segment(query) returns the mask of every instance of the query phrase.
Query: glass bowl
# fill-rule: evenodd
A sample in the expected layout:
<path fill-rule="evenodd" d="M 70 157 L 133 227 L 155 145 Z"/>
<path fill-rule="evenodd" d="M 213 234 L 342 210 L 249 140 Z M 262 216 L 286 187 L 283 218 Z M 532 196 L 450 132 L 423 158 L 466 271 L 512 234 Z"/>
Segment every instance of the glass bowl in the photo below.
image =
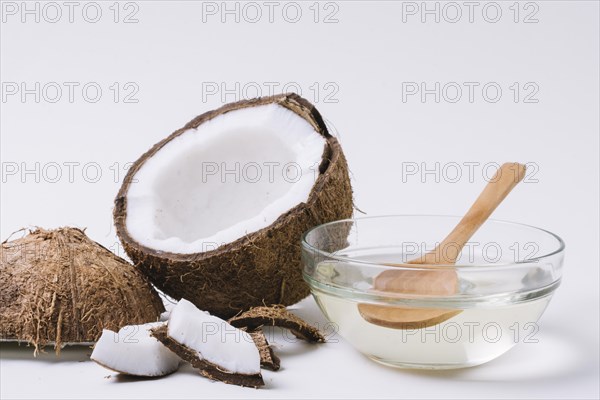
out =
<path fill-rule="evenodd" d="M 481 364 L 496 358 L 520 342 L 535 342 L 539 319 L 560 282 L 565 246 L 560 237 L 545 230 L 526 225 L 489 219 L 463 248 L 455 265 L 419 265 L 406 262 L 433 250 L 462 218 L 453 216 L 399 215 L 342 220 L 318 226 L 304 234 L 302 241 L 303 274 L 320 308 L 342 337 L 358 350 L 377 362 L 397 367 L 438 369 L 459 368 Z M 392 308 L 394 312 L 425 312 L 448 311 L 448 319 L 429 325 L 417 323 L 399 328 L 375 321 L 364 310 L 378 311 Z M 426 287 L 428 282 L 443 281 L 456 273 L 457 283 L 451 293 L 417 288 L 407 280 L 399 287 L 374 288 L 374 281 L 380 274 L 427 274 Z"/>

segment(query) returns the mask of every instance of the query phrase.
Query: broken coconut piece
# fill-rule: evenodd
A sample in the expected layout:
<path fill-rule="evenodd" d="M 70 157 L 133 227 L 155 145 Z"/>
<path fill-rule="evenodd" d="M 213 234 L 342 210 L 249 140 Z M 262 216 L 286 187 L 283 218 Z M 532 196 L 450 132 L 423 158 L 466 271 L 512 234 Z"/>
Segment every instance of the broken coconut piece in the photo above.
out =
<path fill-rule="evenodd" d="M 171 312 L 167 326 L 154 329 L 150 333 L 177 355 L 199 370 L 200 374 L 211 379 L 242 386 L 255 387 L 263 386 L 264 382 L 260 372 L 260 354 L 251 337 L 248 333 L 234 327 L 223 320 L 198 309 L 189 301 L 182 298 Z"/>
<path fill-rule="evenodd" d="M 54 230 L 37 229 L 22 238 L 2 243 L 0 258 L 0 339 L 7 341 L 24 341 L 33 345 L 35 354 L 45 345 L 54 344 L 57 355 L 64 344 L 91 344 L 97 341 L 104 329 L 117 330 L 126 325 L 156 321 L 164 309 L 161 299 L 142 274 L 129 263 L 99 244 L 89 239 L 81 229 L 65 227 Z"/>
<path fill-rule="evenodd" d="M 150 329 L 166 326 L 166 322 L 156 322 L 139 325 L 132 325 L 121 328 L 118 333 L 108 330 L 104 330 L 100 338 L 96 344 L 90 358 L 101 366 L 119 373 L 137 376 L 154 377 L 167 375 L 177 370 L 181 359 L 150 334 Z"/>
<path fill-rule="evenodd" d="M 318 329 L 310 325 L 295 315 L 289 312 L 284 306 L 279 305 L 255 307 L 232 318 L 228 322 L 232 325 L 239 328 L 246 328 L 251 331 L 266 326 L 275 326 L 288 329 L 297 337 L 308 342 L 325 342 L 325 338 Z"/>
<path fill-rule="evenodd" d="M 260 357 L 260 362 L 261 368 L 268 369 L 274 371 L 280 370 L 280 360 L 278 356 L 274 353 L 273 348 L 269 344 L 265 335 L 262 329 L 257 329 L 249 333 L 253 340 L 256 346 L 259 351 Z"/>
<path fill-rule="evenodd" d="M 302 277 L 299 239 L 303 232 L 319 224 L 350 217 L 353 211 L 352 196 L 347 164 L 339 142 L 329 132 L 319 112 L 306 100 L 294 94 L 284 94 L 229 104 L 201 115 L 154 146 L 132 165 L 115 200 L 114 216 L 117 233 L 128 255 L 159 289 L 175 299 L 186 298 L 202 309 L 222 318 L 228 318 L 253 306 L 276 303 L 288 305 L 298 302 L 310 293 Z"/>

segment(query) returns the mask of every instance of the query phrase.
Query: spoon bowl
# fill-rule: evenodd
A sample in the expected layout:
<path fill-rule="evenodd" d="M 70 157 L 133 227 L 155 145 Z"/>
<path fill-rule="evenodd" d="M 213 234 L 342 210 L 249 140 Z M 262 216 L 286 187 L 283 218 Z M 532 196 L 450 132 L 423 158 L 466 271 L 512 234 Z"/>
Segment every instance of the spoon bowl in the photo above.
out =
<path fill-rule="evenodd" d="M 409 264 L 433 265 L 439 264 L 454 265 L 465 244 L 489 217 L 517 184 L 524 178 L 526 167 L 518 163 L 504 163 L 498 170 L 465 215 L 444 240 L 431 251 L 410 261 Z M 428 295 L 449 295 L 458 291 L 456 274 L 450 270 L 442 274 L 428 273 L 429 271 L 396 271 L 390 270 L 375 278 L 373 287 L 379 290 L 403 293 L 420 293 Z M 372 323 L 390 328 L 403 329 L 412 329 L 416 327 L 427 327 L 436 325 L 449 319 L 460 313 L 460 311 L 443 309 L 406 309 L 398 307 L 380 307 L 367 304 L 358 304 L 359 312 L 364 319 Z"/>

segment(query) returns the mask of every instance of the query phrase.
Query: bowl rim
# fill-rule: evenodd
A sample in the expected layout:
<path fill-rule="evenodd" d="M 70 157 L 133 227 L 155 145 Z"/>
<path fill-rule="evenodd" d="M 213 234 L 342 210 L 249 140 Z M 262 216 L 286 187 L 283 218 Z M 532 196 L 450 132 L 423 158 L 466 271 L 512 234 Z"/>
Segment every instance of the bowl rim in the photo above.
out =
<path fill-rule="evenodd" d="M 523 227 L 544 233 L 555 239 L 558 243 L 558 248 L 544 255 L 508 263 L 489 263 L 467 264 L 420 264 L 394 263 L 394 266 L 387 265 L 379 262 L 372 262 L 358 259 L 351 257 L 337 255 L 320 249 L 308 243 L 307 239 L 308 235 L 315 231 L 324 227 L 346 222 L 403 217 L 425 217 L 448 218 L 455 218 L 459 219 L 464 216 L 437 214 L 387 214 L 382 215 L 343 219 L 321 224 L 310 229 L 303 233 L 301 240 L 301 244 L 302 248 L 318 254 L 320 256 L 342 262 L 350 262 L 361 265 L 401 269 L 419 270 L 425 268 L 430 270 L 432 269 L 447 270 L 445 269 L 460 270 L 466 269 L 473 271 L 479 268 L 493 270 L 497 268 L 503 268 L 518 267 L 524 264 L 538 263 L 553 256 L 564 253 L 566 245 L 563 239 L 559 236 L 548 230 L 527 224 L 504 220 L 490 218 L 486 222 L 490 222 Z"/>

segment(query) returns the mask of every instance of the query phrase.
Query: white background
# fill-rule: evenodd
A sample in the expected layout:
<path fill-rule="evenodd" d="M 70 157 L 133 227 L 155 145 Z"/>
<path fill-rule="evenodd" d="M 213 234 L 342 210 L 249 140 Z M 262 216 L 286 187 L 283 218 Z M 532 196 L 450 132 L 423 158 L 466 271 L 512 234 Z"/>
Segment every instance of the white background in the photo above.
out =
<path fill-rule="evenodd" d="M 458 2 L 463 17 L 451 24 L 457 10 L 440 2 L 440 22 L 432 15 L 403 13 L 422 3 L 343 1 L 317 4 L 318 17 L 313 2 L 297 2 L 303 14 L 295 24 L 295 7 L 277 3 L 270 23 L 267 6 L 258 2 L 263 17 L 256 21 L 256 11 L 238 3 L 239 14 L 221 15 L 222 3 L 142 1 L 120 6 L 116 23 L 113 2 L 98 2 L 103 16 L 94 24 L 95 10 L 78 3 L 70 23 L 67 7 L 58 2 L 63 17 L 53 24 L 57 11 L 38 3 L 40 15 L 22 15 L 21 3 L 2 2 L 1 55 L 2 102 L 1 107 L 1 237 L 26 226 L 57 227 L 67 225 L 86 227 L 91 238 L 121 253 L 112 224 L 112 205 L 126 166 L 154 144 L 198 114 L 256 92 L 299 87 L 304 97 L 315 103 L 340 138 L 350 166 L 356 205 L 369 215 L 400 213 L 462 214 L 484 184 L 484 165 L 491 162 L 517 161 L 529 163 L 536 175 L 518 188 L 493 216 L 546 228 L 559 235 L 568 243 L 563 282 L 540 322 L 539 344 L 520 344 L 504 356 L 481 367 L 447 372 L 400 371 L 373 364 L 341 341 L 316 347 L 281 342 L 282 371 L 264 373 L 268 388 L 258 391 L 207 381 L 189 369 L 161 380 L 135 381 L 118 378 L 88 360 L 89 349 L 68 350 L 58 361 L 52 354 L 33 360 L 31 349 L 0 346 L 0 397 L 204 398 L 223 397 L 441 397 L 598 398 L 599 218 L 599 9 L 597 1 L 539 1 L 520 4 L 516 23 L 513 1 L 496 3 L 503 13 L 494 24 L 496 6 L 480 1 L 469 22 L 469 8 Z M 455 82 L 463 88 L 462 98 L 452 104 L 456 92 L 448 91 L 435 103 L 434 95 L 405 97 L 410 82 L 425 83 L 429 89 Z M 15 84 L 34 88 L 37 81 L 41 87 L 54 81 L 63 87 L 62 98 L 52 104 L 56 94 L 50 86 L 37 103 L 34 95 L 8 94 Z M 311 322 L 326 322 L 311 298 L 294 308 Z M 94 103 L 83 97 L 81 87 L 91 82 L 102 87 L 102 96 Z M 402 176 L 409 167 L 433 169 L 439 161 L 440 174 Z M 489 82 L 503 91 L 497 103 L 492 88 L 485 99 L 481 89 Z M 478 83 L 471 103 L 464 81 Z M 463 165 L 458 183 L 455 176 L 448 163 Z M 76 82 L 73 103 L 64 82 Z M 464 162 L 478 162 L 471 180 Z M 124 102 L 133 87 L 139 89 L 132 99 L 138 103 Z M 135 23 L 123 23 L 124 17 L 134 11 Z M 39 162 L 39 173 L 23 174 L 24 169 L 35 169 Z M 221 88 L 234 89 L 223 100 Z M 121 87 L 115 103 L 113 83 Z M 519 97 L 510 87 L 518 81 Z M 524 98 L 535 88 L 539 89 L 532 98 Z M 66 163 L 76 163 L 71 175 Z M 216 86 L 220 93 L 206 92 Z M 57 163 L 62 176 L 56 179 Z"/>

